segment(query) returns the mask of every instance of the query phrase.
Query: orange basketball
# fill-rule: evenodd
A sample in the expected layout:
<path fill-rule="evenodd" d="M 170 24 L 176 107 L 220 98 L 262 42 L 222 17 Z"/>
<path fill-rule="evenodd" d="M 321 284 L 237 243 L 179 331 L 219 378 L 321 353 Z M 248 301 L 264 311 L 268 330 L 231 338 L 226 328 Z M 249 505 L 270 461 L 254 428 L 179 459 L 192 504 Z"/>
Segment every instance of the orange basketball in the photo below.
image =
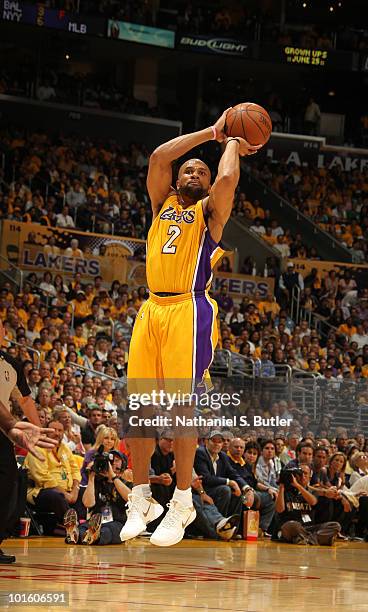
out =
<path fill-rule="evenodd" d="M 269 115 L 265 109 L 257 104 L 249 102 L 236 105 L 229 111 L 226 118 L 225 131 L 226 135 L 230 137 L 240 137 L 245 139 L 250 145 L 263 145 L 269 140 L 272 129 L 272 123 Z"/>

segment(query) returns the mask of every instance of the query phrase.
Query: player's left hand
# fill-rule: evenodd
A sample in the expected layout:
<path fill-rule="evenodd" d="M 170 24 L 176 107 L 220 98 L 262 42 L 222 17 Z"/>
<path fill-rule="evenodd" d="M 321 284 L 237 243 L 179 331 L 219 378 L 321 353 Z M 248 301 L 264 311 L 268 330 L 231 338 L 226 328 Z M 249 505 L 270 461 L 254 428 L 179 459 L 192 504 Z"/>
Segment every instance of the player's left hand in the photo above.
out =
<path fill-rule="evenodd" d="M 227 114 L 231 109 L 233 107 L 230 107 L 224 111 L 220 117 L 216 122 L 213 127 L 215 127 L 217 136 L 216 139 L 217 142 L 222 142 L 226 140 L 226 136 L 224 131 L 225 127 Z"/>
<path fill-rule="evenodd" d="M 263 145 L 252 145 L 249 143 L 244 139 L 240 137 L 236 137 L 239 142 L 239 155 L 242 157 L 256 154 L 258 151 Z M 226 138 L 226 143 L 228 139 L 229 138 Z"/>
<path fill-rule="evenodd" d="M 12 429 L 10 429 L 7 435 L 14 443 L 28 451 L 39 460 L 44 461 L 45 459 L 44 455 L 37 450 L 36 446 L 51 450 L 57 445 L 57 441 L 49 437 L 48 434 L 52 434 L 54 430 L 49 428 L 42 428 L 25 421 L 18 421 Z"/>

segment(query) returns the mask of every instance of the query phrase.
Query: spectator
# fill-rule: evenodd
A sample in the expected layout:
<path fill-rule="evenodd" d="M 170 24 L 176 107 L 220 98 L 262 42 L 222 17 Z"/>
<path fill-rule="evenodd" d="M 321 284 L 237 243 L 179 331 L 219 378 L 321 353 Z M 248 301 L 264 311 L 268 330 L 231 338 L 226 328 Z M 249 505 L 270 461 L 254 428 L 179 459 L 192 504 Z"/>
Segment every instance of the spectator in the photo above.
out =
<path fill-rule="evenodd" d="M 311 474 L 310 467 L 302 465 L 302 476 L 294 475 L 292 470 L 285 468 L 284 473 L 289 476 L 290 484 L 286 486 L 281 482 L 276 502 L 276 522 L 274 530 L 273 539 L 284 541 L 297 544 L 310 544 L 327 545 L 331 546 L 340 532 L 341 526 L 336 522 L 330 522 L 319 524 L 315 524 L 313 518 L 312 509 L 317 503 L 317 499 L 309 490 L 309 485 Z"/>
<path fill-rule="evenodd" d="M 245 482 L 232 467 L 225 453 L 221 451 L 223 440 L 221 432 L 215 430 L 210 433 L 210 437 L 206 441 L 206 446 L 197 448 L 194 463 L 194 468 L 197 474 L 202 477 L 203 488 L 206 492 L 213 500 L 220 513 L 225 517 L 235 514 L 240 514 L 242 505 L 241 490 L 247 487 Z"/>
<path fill-rule="evenodd" d="M 30 454 L 27 455 L 24 465 L 28 472 L 29 484 L 27 494 L 27 501 L 38 510 L 55 513 L 58 523 L 62 525 L 65 512 L 77 502 L 81 477 L 78 464 L 72 452 L 63 442 L 64 428 L 60 422 L 54 420 L 48 424 L 55 432 L 49 436 L 58 441 L 55 449 L 51 451 L 40 449 L 45 458 L 44 462 Z"/>
<path fill-rule="evenodd" d="M 258 460 L 256 468 L 256 477 L 260 483 L 266 486 L 269 492 L 277 492 L 278 489 L 276 472 L 274 462 L 273 460 L 275 456 L 275 444 L 273 440 L 263 440 L 261 447 L 262 453 Z"/>
<path fill-rule="evenodd" d="M 269 528 L 274 514 L 274 503 L 275 491 L 258 481 L 255 474 L 257 460 L 260 454 L 260 449 L 257 443 L 249 442 L 246 444 L 241 438 L 233 438 L 230 443 L 230 447 L 228 453 L 231 465 L 245 481 L 250 488 L 244 492 L 246 506 L 260 512 L 260 527 L 263 532 L 267 534 Z"/>
<path fill-rule="evenodd" d="M 72 218 L 69 214 L 69 208 L 66 204 L 62 209 L 62 212 L 56 215 L 56 225 L 57 227 L 66 228 L 74 228 L 75 226 L 74 222 Z"/>
<path fill-rule="evenodd" d="M 87 451 L 95 444 L 96 440 L 96 431 L 98 427 L 102 421 L 102 411 L 97 406 L 92 404 L 91 408 L 89 409 L 89 413 L 86 425 L 85 425 L 81 431 L 82 442 L 86 451 Z"/>
<path fill-rule="evenodd" d="M 131 489 L 127 485 L 122 476 L 127 464 L 125 456 L 116 450 L 112 450 L 113 459 L 109 460 L 108 470 L 95 472 L 90 464 L 90 469 L 88 473 L 88 484 L 84 491 L 82 501 L 88 512 L 89 520 L 78 527 L 78 514 L 73 508 L 65 514 L 64 523 L 66 530 L 66 543 L 71 544 L 80 543 L 90 545 L 94 544 L 98 545 L 121 544 L 120 532 L 126 521 L 126 514 L 125 507 Z"/>
<path fill-rule="evenodd" d="M 304 118 L 304 122 L 306 133 L 310 135 L 317 136 L 319 135 L 319 126 L 321 117 L 321 113 L 320 108 L 313 98 L 311 97 L 306 108 Z"/>

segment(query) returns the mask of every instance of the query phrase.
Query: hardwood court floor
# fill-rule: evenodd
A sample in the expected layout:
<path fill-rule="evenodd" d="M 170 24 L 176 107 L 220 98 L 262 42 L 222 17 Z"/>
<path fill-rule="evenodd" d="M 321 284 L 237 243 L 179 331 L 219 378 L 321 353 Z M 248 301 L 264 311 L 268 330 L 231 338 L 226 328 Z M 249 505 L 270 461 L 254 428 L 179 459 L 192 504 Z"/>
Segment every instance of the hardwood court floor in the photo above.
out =
<path fill-rule="evenodd" d="M 66 546 L 60 538 L 31 538 L 26 540 L 8 540 L 4 549 L 17 555 L 17 563 L 10 566 L 0 566 L 0 593 L 25 591 L 34 593 L 64 591 L 69 595 L 69 607 L 37 607 L 29 604 L 26 608 L 10 604 L 7 610 L 69 610 L 117 612 L 174 612 L 178 611 L 251 612 L 311 612 L 315 610 L 368 612 L 368 543 L 340 543 L 332 548 L 283 545 L 266 541 L 229 543 L 185 540 L 173 548 L 157 548 L 152 546 L 146 538 L 139 538 L 127 544 L 107 547 Z"/>

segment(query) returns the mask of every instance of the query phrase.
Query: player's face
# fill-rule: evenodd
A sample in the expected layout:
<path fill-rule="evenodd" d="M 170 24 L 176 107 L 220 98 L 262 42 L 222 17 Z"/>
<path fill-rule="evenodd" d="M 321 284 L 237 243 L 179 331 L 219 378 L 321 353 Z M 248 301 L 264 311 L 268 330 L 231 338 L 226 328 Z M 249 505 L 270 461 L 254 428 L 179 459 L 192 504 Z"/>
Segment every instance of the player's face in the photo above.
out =
<path fill-rule="evenodd" d="M 180 169 L 177 184 L 177 188 L 180 194 L 186 196 L 192 200 L 197 201 L 207 195 L 210 187 L 210 180 L 211 178 L 209 169 L 204 163 L 199 160 L 188 160 Z"/>

